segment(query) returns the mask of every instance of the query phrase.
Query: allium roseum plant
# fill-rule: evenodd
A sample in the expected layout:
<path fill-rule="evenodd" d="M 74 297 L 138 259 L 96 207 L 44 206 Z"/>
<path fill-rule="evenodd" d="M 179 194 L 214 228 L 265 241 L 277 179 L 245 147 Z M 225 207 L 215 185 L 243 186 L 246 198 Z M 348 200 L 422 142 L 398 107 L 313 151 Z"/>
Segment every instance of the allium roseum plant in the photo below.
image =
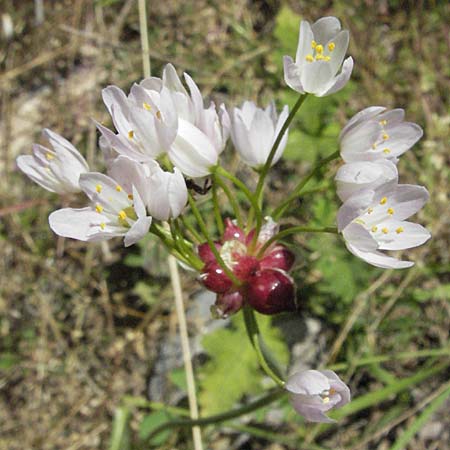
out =
<path fill-rule="evenodd" d="M 240 107 L 206 104 L 197 83 L 185 72 L 183 84 L 172 64 L 166 65 L 161 78 L 149 77 L 132 86 L 128 94 L 115 86 L 105 87 L 102 97 L 116 131 L 97 123 L 101 136 L 99 144 L 105 159 L 106 173 L 91 172 L 82 156 L 68 141 L 50 130 L 43 131 L 53 149 L 34 144 L 32 156 L 18 156 L 17 165 L 24 173 L 47 190 L 63 195 L 83 192 L 87 198 L 84 208 L 63 208 L 49 215 L 50 228 L 59 236 L 86 241 L 100 241 L 123 236 L 125 246 L 132 245 L 151 232 L 205 288 L 216 294 L 216 303 L 210 307 L 214 318 L 221 319 L 243 311 L 249 338 L 262 368 L 288 395 L 295 410 L 309 421 L 328 422 L 332 420 L 325 414 L 350 402 L 350 388 L 331 370 L 306 370 L 287 378 L 263 343 L 254 312 L 269 315 L 295 311 L 297 307 L 296 285 L 290 271 L 296 266 L 294 252 L 284 241 L 285 236 L 302 232 L 340 234 L 350 252 L 373 266 L 385 268 L 406 268 L 414 264 L 388 255 L 385 251 L 408 249 L 423 244 L 431 235 L 423 226 L 405 220 L 422 208 L 429 196 L 425 187 L 398 184 L 397 159 L 420 139 L 422 131 L 418 125 L 404 121 L 404 110 L 372 106 L 356 114 L 342 130 L 338 144 L 340 148 L 313 168 L 276 207 L 270 207 L 264 195 L 266 180 L 270 169 L 281 158 L 288 139 L 288 127 L 309 93 L 321 97 L 342 89 L 349 79 L 353 68 L 352 57 L 345 58 L 350 36 L 335 17 L 325 17 L 312 24 L 302 20 L 296 58 L 284 57 L 285 83 L 301 95 L 289 113 L 287 105 L 276 107 L 272 101 L 264 110 L 248 100 Z M 304 225 L 280 229 L 280 220 L 311 178 L 323 167 L 341 155 L 343 162 L 336 174 L 337 195 L 343 203 L 338 212 L 337 227 L 320 228 Z M 227 170 L 221 157 L 229 139 L 242 161 L 255 171 L 256 186 Z M 203 205 L 210 201 L 215 223 L 205 218 Z M 224 217 L 224 202 L 234 212 Z"/>

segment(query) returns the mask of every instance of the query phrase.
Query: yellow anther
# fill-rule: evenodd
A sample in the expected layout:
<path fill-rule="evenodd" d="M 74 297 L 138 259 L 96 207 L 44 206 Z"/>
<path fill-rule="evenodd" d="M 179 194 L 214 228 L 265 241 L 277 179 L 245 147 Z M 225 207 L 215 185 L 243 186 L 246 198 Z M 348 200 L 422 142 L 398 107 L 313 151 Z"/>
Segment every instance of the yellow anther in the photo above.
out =
<path fill-rule="evenodd" d="M 316 61 L 324 60 L 324 56 L 321 54 L 317 54 L 315 58 Z"/>
<path fill-rule="evenodd" d="M 46 159 L 49 160 L 53 160 L 54 158 L 54 156 L 50 153 L 46 153 Z"/>
<path fill-rule="evenodd" d="M 387 125 L 387 121 L 388 120 L 384 119 L 379 122 L 381 126 L 385 126 Z"/>
<path fill-rule="evenodd" d="M 387 200 L 387 197 L 383 197 L 380 201 L 380 203 L 379 201 L 380 205 L 382 205 L 386 204 Z"/>
<path fill-rule="evenodd" d="M 383 148 L 383 153 L 387 154 L 391 153 L 391 150 L 389 148 L 385 148 L 384 150 Z"/>
<path fill-rule="evenodd" d="M 104 209 L 102 205 L 98 204 L 97 203 L 95 210 L 96 208 L 96 212 L 101 213 L 103 210 Z"/>
<path fill-rule="evenodd" d="M 306 59 L 307 62 L 313 62 L 314 60 L 313 56 L 310 54 L 308 54 L 305 59 Z"/>
<path fill-rule="evenodd" d="M 96 188 L 96 192 L 98 193 L 101 193 L 102 189 L 102 185 L 101 184 L 97 184 L 95 190 Z"/>
<path fill-rule="evenodd" d="M 105 229 L 106 225 L 103 221 L 101 224 L 100 222 L 100 227 L 103 231 Z"/>
<path fill-rule="evenodd" d="M 316 48 L 317 44 L 318 43 L 314 40 L 312 40 L 311 44 L 311 48 L 314 49 Z"/>
<path fill-rule="evenodd" d="M 144 102 L 143 105 L 144 109 L 147 109 L 145 110 L 150 111 L 151 109 L 151 105 L 147 104 L 149 103 Z"/>
<path fill-rule="evenodd" d="M 328 49 L 331 53 L 335 48 L 335 44 L 334 42 L 330 42 L 329 44 L 328 42 Z"/>
<path fill-rule="evenodd" d="M 375 143 L 372 144 L 372 149 L 374 149 L 375 150 L 377 146 L 377 144 Z"/>
<path fill-rule="evenodd" d="M 128 198 L 129 200 L 133 200 L 133 195 L 132 194 L 128 194 Z"/>
<path fill-rule="evenodd" d="M 329 403 L 330 399 L 329 397 L 324 397 L 322 400 L 324 404 L 325 404 Z"/>
<path fill-rule="evenodd" d="M 395 230 L 397 234 L 399 234 L 403 232 L 404 230 L 404 228 L 400 226 L 401 227 L 399 227 Z"/>
<path fill-rule="evenodd" d="M 378 229 L 378 227 L 374 225 L 373 227 L 372 225 L 371 231 L 375 233 Z"/>
<path fill-rule="evenodd" d="M 326 56 L 325 55 L 324 60 L 328 62 L 329 60 L 330 62 L 331 58 L 330 56 Z"/>
<path fill-rule="evenodd" d="M 367 213 L 370 214 L 373 212 L 373 208 L 368 208 L 368 209 Z"/>
<path fill-rule="evenodd" d="M 389 137 L 390 136 L 386 133 L 385 132 L 382 136 L 383 140 L 387 140 Z"/>
<path fill-rule="evenodd" d="M 134 131 L 132 130 L 131 129 L 128 133 L 128 135 L 129 139 L 133 139 L 134 135 Z"/>
<path fill-rule="evenodd" d="M 116 188 L 115 188 L 117 192 L 121 192 L 123 190 L 121 186 L 120 185 L 116 185 Z"/>
<path fill-rule="evenodd" d="M 159 111 L 156 112 L 156 117 L 159 119 L 161 119 L 162 115 L 161 117 L 161 112 Z"/>
<path fill-rule="evenodd" d="M 358 218 L 353 221 L 356 223 L 357 223 L 361 225 L 365 225 L 365 221 L 363 219 L 359 218 Z"/>
<path fill-rule="evenodd" d="M 118 218 L 124 221 L 125 219 L 126 221 L 127 215 L 125 212 L 126 211 L 121 210 L 120 212 L 119 210 L 118 217 Z"/>
<path fill-rule="evenodd" d="M 389 228 L 384 227 L 381 231 L 385 234 L 387 234 L 389 230 L 387 229 Z"/>
<path fill-rule="evenodd" d="M 317 46 L 316 44 L 315 51 L 319 54 L 323 53 L 323 46 L 321 44 L 318 44 Z"/>
<path fill-rule="evenodd" d="M 387 212 L 388 212 L 389 215 L 393 215 L 394 213 L 394 209 L 392 208 L 388 208 Z"/>

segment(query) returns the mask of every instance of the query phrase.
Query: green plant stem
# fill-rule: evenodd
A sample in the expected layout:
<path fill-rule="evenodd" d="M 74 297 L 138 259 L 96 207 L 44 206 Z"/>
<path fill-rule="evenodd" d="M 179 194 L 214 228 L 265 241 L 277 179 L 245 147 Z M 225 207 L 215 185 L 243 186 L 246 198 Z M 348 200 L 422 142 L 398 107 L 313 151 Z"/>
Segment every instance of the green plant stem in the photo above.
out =
<path fill-rule="evenodd" d="M 216 177 L 217 176 L 213 175 L 212 194 L 213 205 L 214 213 L 218 230 L 219 235 L 223 235 L 224 229 L 224 225 L 221 214 L 218 200 L 217 189 Z"/>
<path fill-rule="evenodd" d="M 263 245 L 258 254 L 258 257 L 262 256 L 267 249 L 274 243 L 289 235 L 297 233 L 307 232 L 318 233 L 327 233 L 338 234 L 337 227 L 324 227 L 320 228 L 303 226 L 295 226 L 283 230 L 273 236 Z"/>
<path fill-rule="evenodd" d="M 184 214 L 180 216 L 182 222 L 184 226 L 192 236 L 197 242 L 198 243 L 202 243 L 203 241 L 203 239 L 196 229 L 191 225 L 185 215 Z"/>
<path fill-rule="evenodd" d="M 187 256 L 189 260 L 193 260 L 196 267 L 200 269 L 202 268 L 204 264 L 202 260 L 198 256 L 193 249 L 193 244 L 185 238 L 180 226 L 178 219 L 172 219 L 171 228 L 173 224 L 179 244 L 183 251 Z"/>
<path fill-rule="evenodd" d="M 299 109 L 307 97 L 308 94 L 301 94 L 298 99 L 293 108 L 290 112 L 278 134 L 271 149 L 268 157 L 260 173 L 258 183 L 255 192 L 255 198 L 257 199 L 258 205 L 260 205 L 264 186 L 265 179 L 274 159 L 276 152 L 283 137 L 288 128 L 296 114 Z M 259 232 L 259 229 L 256 230 Z"/>
<path fill-rule="evenodd" d="M 303 188 L 321 169 L 321 168 L 340 156 L 340 152 L 336 151 L 327 157 L 318 162 L 314 168 L 300 181 L 285 201 L 284 201 L 271 213 L 271 217 L 275 220 L 277 220 L 284 214 L 285 210 L 289 207 L 290 203 L 294 200 L 300 195 Z"/>
<path fill-rule="evenodd" d="M 194 420 L 184 419 L 178 419 L 165 422 L 153 431 L 147 439 L 150 440 L 163 431 L 174 428 L 181 427 L 205 426 L 222 422 L 236 418 L 266 406 L 274 402 L 283 396 L 286 392 L 282 389 L 274 389 L 266 395 L 253 402 L 239 408 L 215 415 Z"/>
<path fill-rule="evenodd" d="M 254 195 L 243 182 L 236 177 L 221 166 L 216 166 L 215 171 L 217 174 L 221 175 L 229 180 L 239 188 L 249 201 L 252 207 L 251 212 L 253 211 L 256 217 L 256 221 L 260 228 L 262 221 L 262 213 Z M 250 219 L 248 225 L 251 226 Z"/>
<path fill-rule="evenodd" d="M 229 188 L 226 184 L 220 177 L 216 172 L 213 176 L 214 183 L 218 184 L 224 192 L 228 199 L 233 210 L 235 216 L 237 220 L 239 227 L 243 227 L 243 221 L 238 202 L 237 203 L 236 198 L 232 193 Z M 223 229 L 221 233 L 223 233 Z"/>
<path fill-rule="evenodd" d="M 225 263 L 222 258 L 209 234 L 205 223 L 203 220 L 195 202 L 191 194 L 188 194 L 188 199 L 191 209 L 196 219 L 200 229 L 203 235 L 207 241 L 210 248 L 215 257 L 217 262 L 232 281 L 236 286 L 240 286 L 241 282 L 234 274 Z"/>
<path fill-rule="evenodd" d="M 270 378 L 282 388 L 286 383 L 281 379 L 281 371 L 272 355 L 269 355 L 268 349 L 264 347 L 264 344 L 260 334 L 259 328 L 255 317 L 254 310 L 246 304 L 243 309 L 245 327 L 250 341 L 256 352 L 260 366 Z"/>

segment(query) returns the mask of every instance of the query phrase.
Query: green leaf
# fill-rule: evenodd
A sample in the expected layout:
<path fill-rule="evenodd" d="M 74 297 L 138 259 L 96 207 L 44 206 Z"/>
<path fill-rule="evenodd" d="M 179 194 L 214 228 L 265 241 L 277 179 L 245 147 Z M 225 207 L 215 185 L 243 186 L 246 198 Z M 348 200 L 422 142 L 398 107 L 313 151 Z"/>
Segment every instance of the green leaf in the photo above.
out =
<path fill-rule="evenodd" d="M 160 410 L 145 416 L 140 425 L 139 430 L 139 437 L 142 441 L 148 438 L 148 437 L 157 427 L 171 419 L 171 417 L 165 410 Z M 171 430 L 170 429 L 160 432 L 152 439 L 149 442 L 151 445 L 160 446 L 167 441 L 171 434 Z"/>
<path fill-rule="evenodd" d="M 199 399 L 202 410 L 202 415 L 209 415 L 218 413 L 231 408 L 242 396 L 261 392 L 263 379 L 255 352 L 248 339 L 241 313 L 232 318 L 232 328 L 220 329 L 204 337 L 202 341 L 203 346 L 211 359 L 206 363 L 202 372 L 201 387 Z M 261 334 L 266 344 L 282 364 L 287 364 L 289 355 L 287 348 L 278 329 L 272 327 L 270 317 L 258 316 L 258 322 Z"/>
<path fill-rule="evenodd" d="M 184 391 L 187 391 L 187 387 L 186 376 L 184 368 L 179 368 L 172 370 L 169 375 L 170 380 L 175 386 Z"/>

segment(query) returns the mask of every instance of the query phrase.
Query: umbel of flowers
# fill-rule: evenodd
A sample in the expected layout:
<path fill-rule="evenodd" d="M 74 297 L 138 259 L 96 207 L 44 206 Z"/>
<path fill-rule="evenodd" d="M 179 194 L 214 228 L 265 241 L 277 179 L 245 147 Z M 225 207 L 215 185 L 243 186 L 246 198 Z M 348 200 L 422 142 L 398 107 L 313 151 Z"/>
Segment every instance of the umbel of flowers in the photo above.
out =
<path fill-rule="evenodd" d="M 184 84 L 171 64 L 165 66 L 161 78 L 149 77 L 132 86 L 128 95 L 116 86 L 105 87 L 102 97 L 114 125 L 114 131 L 99 123 L 99 146 L 104 157 L 106 174 L 91 170 L 77 149 L 64 138 L 49 130 L 43 130 L 50 147 L 34 144 L 32 156 L 18 156 L 17 165 L 27 176 L 47 190 L 71 198 L 79 193 L 85 193 L 86 207 L 58 209 L 49 215 L 50 228 L 59 236 L 86 241 L 101 241 L 121 236 L 126 246 L 134 244 L 150 232 L 159 239 L 184 267 L 192 269 L 202 286 L 218 295 L 211 311 L 215 317 L 225 317 L 243 310 L 248 333 L 262 367 L 271 378 L 288 392 L 294 409 L 309 421 L 328 422 L 332 420 L 324 413 L 350 402 L 350 390 L 333 371 L 308 370 L 294 374 L 285 381 L 282 373 L 274 370 L 261 343 L 254 311 L 268 315 L 294 311 L 297 305 L 295 284 L 290 272 L 295 263 L 294 253 L 283 242 L 284 237 L 297 232 L 333 232 L 340 235 L 350 252 L 372 265 L 384 268 L 406 268 L 414 264 L 389 255 L 384 251 L 408 249 L 422 244 L 430 238 L 429 232 L 420 225 L 406 220 L 422 208 L 429 196 L 425 187 L 399 184 L 397 160 L 421 138 L 423 132 L 418 125 L 404 121 L 404 110 L 372 106 L 356 114 L 341 131 L 339 149 L 314 167 L 274 209 L 266 211 L 264 199 L 265 180 L 271 167 L 281 158 L 288 139 L 288 128 L 307 95 L 323 96 L 331 95 L 344 87 L 352 74 L 353 60 L 346 56 L 350 35 L 335 17 L 324 17 L 312 24 L 302 20 L 295 58 L 284 56 L 284 77 L 287 85 L 301 94 L 290 112 L 285 104 L 278 113 L 273 101 L 264 109 L 249 101 L 228 110 L 224 105 L 206 104 L 195 81 L 185 72 Z M 340 156 L 344 162 L 336 173 L 337 196 L 343 201 L 337 216 L 337 227 L 316 228 L 303 225 L 280 230 L 278 221 L 318 169 Z M 257 189 L 251 190 L 244 181 L 227 171 L 221 159 L 229 137 L 242 162 L 250 166 L 258 176 Z M 203 216 L 200 204 L 211 200 L 215 226 Z M 223 197 L 232 208 L 234 217 L 222 217 Z M 242 208 L 242 197 L 248 205 Z"/>

